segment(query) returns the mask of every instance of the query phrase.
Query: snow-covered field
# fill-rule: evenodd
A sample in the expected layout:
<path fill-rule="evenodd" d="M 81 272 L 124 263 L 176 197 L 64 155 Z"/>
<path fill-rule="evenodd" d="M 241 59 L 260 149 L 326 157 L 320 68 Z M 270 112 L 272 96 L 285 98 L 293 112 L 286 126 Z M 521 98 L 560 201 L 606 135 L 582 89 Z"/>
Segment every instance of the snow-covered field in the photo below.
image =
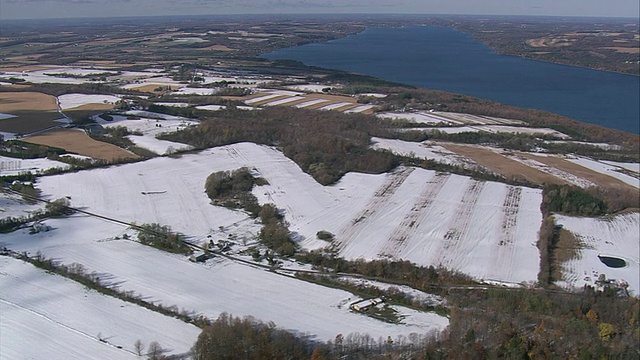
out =
<path fill-rule="evenodd" d="M 534 135 L 551 135 L 560 138 L 568 138 L 570 137 L 553 129 L 545 128 L 536 128 L 512 126 L 500 125 L 469 125 L 465 126 L 448 127 L 426 128 L 406 129 L 409 130 L 436 131 L 449 134 L 456 134 L 466 132 L 478 132 L 501 133 L 523 134 Z"/>
<path fill-rule="evenodd" d="M 21 173 L 31 172 L 35 174 L 40 173 L 46 170 L 56 168 L 65 169 L 69 168 L 69 165 L 65 163 L 45 158 L 31 159 L 22 159 L 12 158 L 4 156 L 0 156 L 0 176 L 17 175 Z"/>
<path fill-rule="evenodd" d="M 426 141 L 424 142 L 412 142 L 393 139 L 376 138 L 372 138 L 373 143 L 372 148 L 377 149 L 387 149 L 398 155 L 414 157 L 454 165 L 461 165 L 470 168 L 474 168 L 478 166 L 475 162 L 450 151 L 435 143 Z"/>
<path fill-rule="evenodd" d="M 583 157 L 567 157 L 566 160 L 577 164 L 592 170 L 618 179 L 628 184 L 637 188 L 640 188 L 640 177 L 636 177 L 620 172 L 621 168 L 624 169 L 633 171 L 639 167 L 635 164 L 623 164 L 619 165 L 613 162 L 607 162 L 595 160 Z"/>
<path fill-rule="evenodd" d="M 584 218 L 556 215 L 556 223 L 562 225 L 564 229 L 573 233 L 583 245 L 579 252 L 578 257 L 563 264 L 562 268 L 564 279 L 560 284 L 573 288 L 580 288 L 586 284 L 592 286 L 601 274 L 605 274 L 607 279 L 623 280 L 629 283 L 629 290 L 636 296 L 640 295 L 640 212 L 634 212 L 615 216 L 596 219 L 592 218 Z M 625 260 L 627 266 L 620 268 L 610 268 L 600 261 L 598 255 L 609 256 Z"/>
<path fill-rule="evenodd" d="M 422 123 L 431 125 L 444 124 L 448 124 L 461 125 L 464 123 L 439 116 L 429 112 L 403 113 L 397 113 L 387 112 L 376 115 L 381 118 L 404 120 L 414 123 Z"/>
<path fill-rule="evenodd" d="M 350 292 L 320 286 L 266 270 L 220 258 L 209 259 L 205 264 L 191 263 L 186 256 L 171 254 L 145 246 L 129 240 L 115 239 L 125 233 L 134 234 L 124 226 L 83 215 L 77 215 L 64 219 L 53 219 L 45 222 L 54 229 L 48 232 L 31 235 L 25 230 L 18 231 L 2 241 L 2 245 L 18 251 L 34 252 L 40 250 L 45 256 L 54 258 L 66 264 L 79 263 L 86 267 L 88 272 L 96 271 L 105 282 L 118 285 L 121 290 L 135 292 L 146 300 L 197 312 L 211 318 L 215 318 L 224 311 L 237 316 L 251 315 L 265 322 L 272 321 L 281 327 L 302 334 L 309 334 L 323 341 L 335 338 L 336 334 L 367 333 L 373 336 L 407 336 L 411 333 L 426 333 L 433 330 L 441 331 L 449 324 L 447 319 L 435 314 L 423 313 L 400 307 L 398 311 L 408 315 L 401 324 L 391 324 L 349 311 L 348 304 L 356 299 Z M 103 337 L 114 333 L 102 330 Z"/>
<path fill-rule="evenodd" d="M 196 88 L 184 87 L 174 92 L 174 94 L 179 95 L 213 95 L 219 92 L 219 88 Z"/>
<path fill-rule="evenodd" d="M 66 94 L 58 96 L 58 100 L 60 108 L 64 110 L 69 109 L 75 108 L 83 105 L 90 104 L 113 104 L 120 100 L 120 98 L 116 96 L 111 95 L 81 94 Z"/>
<path fill-rule="evenodd" d="M 164 154 L 171 153 L 178 150 L 186 150 L 191 149 L 191 146 L 185 144 L 156 139 L 157 134 L 172 132 L 197 124 L 197 122 L 189 119 L 168 115 L 143 112 L 127 112 L 140 118 L 132 119 L 128 119 L 127 116 L 119 115 L 112 115 L 113 120 L 109 121 L 103 119 L 99 117 L 93 117 L 98 123 L 107 128 L 112 127 L 123 126 L 133 132 L 141 133 L 143 135 L 129 135 L 128 138 L 138 146 L 152 151 L 158 154 Z"/>
<path fill-rule="evenodd" d="M 322 92 L 323 89 L 327 88 L 331 89 L 333 87 L 329 86 L 320 84 L 302 84 L 298 85 L 294 85 L 288 86 L 286 88 L 288 89 L 300 91 L 317 92 Z"/>
<path fill-rule="evenodd" d="M 19 217 L 23 216 L 27 217 L 34 211 L 42 208 L 41 204 L 30 204 L 25 202 L 20 196 L 3 192 L 0 192 L 0 219 L 11 217 Z"/>
<path fill-rule="evenodd" d="M 0 359 L 86 359 L 90 358 L 137 359 L 134 344 L 139 339 L 145 346 L 156 340 L 166 351 L 165 355 L 186 353 L 195 342 L 200 331 L 197 327 L 118 299 L 102 295 L 75 282 L 36 268 L 30 264 L 8 257 L 0 257 L 0 284 L 3 290 L 0 294 Z"/>
<path fill-rule="evenodd" d="M 539 207 L 542 195 L 539 190 L 488 182 L 478 182 L 465 177 L 405 167 L 392 174 L 370 175 L 350 173 L 333 186 L 321 186 L 294 163 L 273 148 L 246 143 L 241 143 L 183 156 L 179 159 L 159 158 L 139 163 L 43 178 L 38 185 L 44 194 L 52 198 L 70 196 L 73 205 L 127 222 L 167 224 L 197 240 L 205 240 L 214 228 L 243 222 L 257 231 L 256 225 L 242 213 L 212 206 L 203 191 L 206 178 L 212 172 L 247 166 L 255 170 L 270 183 L 253 190 L 261 203 L 271 202 L 281 209 L 301 245 L 312 250 L 328 245 L 314 236 L 320 229 L 336 234 L 340 254 L 348 258 L 374 258 L 387 257 L 408 259 L 422 265 L 444 265 L 478 278 L 517 283 L 536 280 L 538 266 L 537 235 L 542 219 Z M 69 187 L 69 183 L 82 185 Z"/>

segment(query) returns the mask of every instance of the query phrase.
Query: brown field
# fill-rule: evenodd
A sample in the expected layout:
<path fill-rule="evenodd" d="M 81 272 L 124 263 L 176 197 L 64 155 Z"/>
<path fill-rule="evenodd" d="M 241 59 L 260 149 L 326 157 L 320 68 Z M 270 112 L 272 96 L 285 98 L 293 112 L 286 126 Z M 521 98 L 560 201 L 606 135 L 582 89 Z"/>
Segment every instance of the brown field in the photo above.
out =
<path fill-rule="evenodd" d="M 160 91 L 156 91 L 157 88 L 161 87 L 165 89 L 169 87 L 172 89 L 170 90 L 176 90 L 181 88 L 183 86 L 177 85 L 173 85 L 153 84 L 142 84 L 138 87 L 134 87 L 131 89 L 143 92 L 151 93 L 155 93 L 164 91 L 165 90 Z"/>
<path fill-rule="evenodd" d="M 538 156 L 531 154 L 523 154 L 520 155 L 528 158 L 577 176 L 594 183 L 604 188 L 625 189 L 636 189 L 620 180 L 595 171 L 555 156 Z"/>
<path fill-rule="evenodd" d="M 26 142 L 65 149 L 66 151 L 99 159 L 110 161 L 121 159 L 137 159 L 138 156 L 127 151 L 112 144 L 97 141 L 88 136 L 84 131 L 75 129 L 70 129 L 66 130 L 56 130 L 41 134 L 21 139 Z"/>
<path fill-rule="evenodd" d="M 26 71 L 35 71 L 51 69 L 51 66 L 43 65 L 0 65 L 0 70 L 3 71 L 19 72 Z"/>
<path fill-rule="evenodd" d="M 510 159 L 493 151 L 479 147 L 473 146 L 448 143 L 440 143 L 443 147 L 460 155 L 471 159 L 480 165 L 485 167 L 503 176 L 508 179 L 521 179 L 532 183 L 541 185 L 546 183 L 561 184 L 568 184 L 565 181 L 552 175 L 530 167 L 515 160 Z"/>
<path fill-rule="evenodd" d="M 25 134 L 51 128 L 62 124 L 54 121 L 64 117 L 57 112 L 57 105 L 55 97 L 41 93 L 35 92 L 0 92 L 0 113 L 8 113 L 16 116 L 16 117 L 0 120 L 0 131 L 14 133 Z"/>
<path fill-rule="evenodd" d="M 200 50 L 204 50 L 223 51 L 236 51 L 237 49 L 230 48 L 224 45 L 212 45 L 212 46 L 201 48 L 200 49 Z"/>
<path fill-rule="evenodd" d="M 323 94 L 319 93 L 314 93 L 305 95 L 311 99 L 324 99 L 332 101 L 337 103 L 338 102 L 351 102 L 356 103 L 357 99 L 353 97 L 336 95 Z"/>
<path fill-rule="evenodd" d="M 633 54 L 640 54 L 640 48 L 636 47 L 606 47 L 603 49 L 608 49 L 613 50 L 617 52 Z"/>
<path fill-rule="evenodd" d="M 20 111 L 57 111 L 58 109 L 56 98 L 50 95 L 36 92 L 0 92 L 0 112 L 5 113 L 12 113 Z"/>

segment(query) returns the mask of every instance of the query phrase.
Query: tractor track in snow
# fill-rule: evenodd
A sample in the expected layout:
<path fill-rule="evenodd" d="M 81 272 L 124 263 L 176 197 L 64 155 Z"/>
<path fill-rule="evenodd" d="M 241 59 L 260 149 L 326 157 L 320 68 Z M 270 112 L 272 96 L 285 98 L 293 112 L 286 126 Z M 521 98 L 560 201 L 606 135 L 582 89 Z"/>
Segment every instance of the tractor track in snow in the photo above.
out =
<path fill-rule="evenodd" d="M 337 236 L 338 242 L 335 246 L 336 250 L 340 251 L 358 235 L 372 217 L 378 212 L 388 203 L 388 199 L 391 197 L 410 175 L 414 170 L 414 168 L 405 168 L 396 172 L 374 193 L 373 197 L 364 208 L 354 219 L 354 220 L 340 231 Z"/>
<path fill-rule="evenodd" d="M 442 265 L 449 268 L 453 267 L 453 261 L 457 255 L 456 249 L 460 246 L 460 242 L 465 239 L 469 230 L 475 206 L 485 185 L 483 181 L 472 180 L 472 182 L 465 192 L 461 202 L 457 209 L 455 218 L 449 223 L 452 225 L 445 234 L 442 249 L 439 253 L 442 253 Z"/>
<path fill-rule="evenodd" d="M 425 214 L 429 212 L 433 203 L 449 178 L 451 174 L 437 173 L 432 180 L 426 183 L 421 193 L 409 212 L 394 230 L 381 252 L 380 256 L 389 256 L 394 258 L 400 255 L 408 245 L 407 240 L 409 236 L 416 232 L 419 225 L 425 217 Z"/>

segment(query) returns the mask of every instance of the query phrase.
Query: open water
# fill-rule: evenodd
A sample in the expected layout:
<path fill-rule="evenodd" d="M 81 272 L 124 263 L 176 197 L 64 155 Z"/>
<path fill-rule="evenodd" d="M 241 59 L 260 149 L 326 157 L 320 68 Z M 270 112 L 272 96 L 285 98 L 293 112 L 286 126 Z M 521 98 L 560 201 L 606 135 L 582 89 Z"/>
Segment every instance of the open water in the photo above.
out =
<path fill-rule="evenodd" d="M 544 110 L 560 114 L 578 120 L 635 133 L 640 132 L 640 77 L 535 61 L 513 56 L 498 55 L 485 45 L 466 34 L 450 28 L 425 26 L 412 26 L 400 28 L 370 28 L 361 33 L 344 38 L 323 43 L 317 43 L 279 50 L 262 55 L 270 59 L 286 59 L 297 60 L 309 65 L 355 72 L 391 81 L 420 87 L 470 95 L 520 107 Z"/>

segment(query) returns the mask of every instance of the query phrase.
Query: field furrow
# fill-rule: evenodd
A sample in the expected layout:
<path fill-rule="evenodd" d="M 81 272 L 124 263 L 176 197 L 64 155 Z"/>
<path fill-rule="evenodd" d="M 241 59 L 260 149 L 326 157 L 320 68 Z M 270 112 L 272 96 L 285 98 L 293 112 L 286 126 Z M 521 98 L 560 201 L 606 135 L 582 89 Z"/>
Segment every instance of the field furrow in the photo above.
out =
<path fill-rule="evenodd" d="M 450 228 L 444 236 L 442 264 L 445 266 L 451 266 L 453 262 L 453 256 L 457 253 L 456 249 L 462 244 L 459 243 L 465 239 L 470 228 L 471 221 L 471 217 L 474 212 L 475 206 L 485 183 L 483 182 L 473 180 L 470 184 L 464 195 L 460 204 L 453 219 L 450 223 Z"/>
<path fill-rule="evenodd" d="M 366 228 L 371 218 L 382 208 L 387 204 L 389 199 L 414 170 L 414 168 L 403 168 L 392 175 L 388 181 L 386 182 L 375 192 L 373 197 L 360 213 L 355 217 L 353 221 L 339 232 L 338 237 L 338 242 L 335 247 L 340 250 L 356 237 L 362 230 Z"/>
<path fill-rule="evenodd" d="M 434 176 L 433 180 L 426 183 L 424 188 L 417 199 L 410 211 L 394 230 L 390 238 L 386 243 L 380 255 L 396 258 L 402 253 L 407 246 L 407 241 L 408 237 L 416 233 L 418 227 L 425 218 L 424 213 L 430 211 L 433 203 L 449 178 L 451 174 L 439 173 Z"/>

